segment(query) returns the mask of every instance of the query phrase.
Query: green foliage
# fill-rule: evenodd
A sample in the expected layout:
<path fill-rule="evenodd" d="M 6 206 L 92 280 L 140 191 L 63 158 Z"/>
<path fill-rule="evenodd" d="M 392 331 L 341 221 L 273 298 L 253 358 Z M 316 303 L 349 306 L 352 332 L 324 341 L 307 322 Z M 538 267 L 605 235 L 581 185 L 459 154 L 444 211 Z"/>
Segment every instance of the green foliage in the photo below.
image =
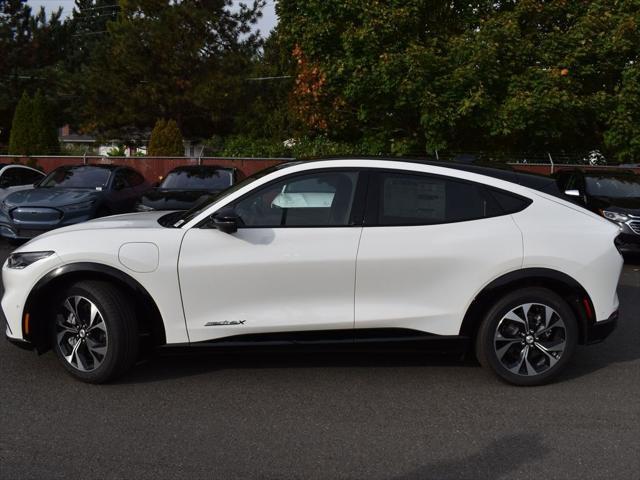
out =
<path fill-rule="evenodd" d="M 621 161 L 630 162 L 638 162 L 640 158 L 640 64 L 634 63 L 626 68 L 623 74 L 622 84 L 616 96 L 614 112 L 609 121 L 609 127 L 605 133 L 605 144 L 612 150 L 618 152 L 618 157 Z"/>
<path fill-rule="evenodd" d="M 58 67 L 66 54 L 68 42 L 67 29 L 62 20 L 62 7 L 51 13 L 48 18 L 43 7 L 34 12 L 25 0 L 0 0 L 0 143 L 5 142 L 9 134 L 15 108 L 23 92 L 33 93 L 39 88 L 46 89 L 49 100 L 54 102 L 56 107 L 53 111 L 58 112 L 61 101 L 63 92 L 57 80 L 63 77 Z"/>
<path fill-rule="evenodd" d="M 319 135 L 312 137 L 305 137 L 283 141 L 251 137 L 243 135 L 227 137 L 219 156 L 230 157 L 269 157 L 292 158 L 307 158 L 323 156 L 356 155 L 389 155 L 386 145 L 375 138 L 369 138 L 357 143 L 346 142 L 333 140 L 323 135 Z M 397 151 L 395 155 L 404 155 L 405 151 Z"/>
<path fill-rule="evenodd" d="M 105 41 L 95 50 L 84 80 L 85 95 L 82 113 L 86 127 L 109 136 L 114 135 L 145 138 L 157 118 L 174 118 L 183 133 L 189 137 L 208 138 L 214 131 L 223 134 L 229 132 L 232 126 L 232 114 L 246 101 L 243 87 L 250 65 L 250 61 L 260 44 L 259 38 L 251 32 L 251 23 L 255 21 L 264 2 L 257 0 L 250 6 L 241 5 L 230 10 L 228 0 L 210 0 L 205 2 L 190 0 L 175 2 L 168 0 L 128 0 L 120 3 L 120 12 L 116 21 L 107 23 Z"/>
<path fill-rule="evenodd" d="M 159 119 L 156 123 L 151 135 L 148 148 L 148 154 L 151 156 L 184 156 L 184 150 L 183 139 L 177 124 L 174 120 L 169 120 Z"/>
<path fill-rule="evenodd" d="M 243 135 L 236 135 L 225 138 L 224 146 L 220 151 L 220 156 L 227 157 L 290 157 L 290 151 L 279 141 L 261 138 L 255 138 Z"/>
<path fill-rule="evenodd" d="M 635 0 L 581 2 L 577 1 L 463 2 L 411 0 L 384 2 L 357 0 L 280 0 L 277 5 L 283 41 L 297 58 L 294 110 L 310 133 L 321 132 L 333 138 L 357 143 L 365 135 L 388 139 L 387 147 L 401 145 L 398 150 L 416 153 L 437 150 L 518 152 L 527 151 L 573 151 L 605 147 L 605 152 L 622 160 L 640 155 L 632 139 L 637 137 L 637 76 L 632 71 L 640 54 L 640 4 Z"/>
<path fill-rule="evenodd" d="M 32 108 L 32 101 L 25 91 L 22 96 L 15 110 L 12 123 L 9 144 L 9 154 L 27 156 L 33 154 L 31 139 L 31 126 L 33 109 Z"/>
<path fill-rule="evenodd" d="M 57 142 L 52 128 L 10 128 L 14 124 L 72 125 L 74 129 L 137 146 L 145 141 L 158 118 L 173 118 L 187 139 L 222 137 L 226 142 L 210 142 L 212 151 L 229 155 L 276 156 L 311 156 L 329 154 L 423 155 L 432 152 L 487 152 L 501 157 L 518 152 L 581 152 L 598 149 L 610 160 L 636 161 L 640 160 L 640 66 L 640 3 L 636 0 L 489 1 L 413 0 L 279 0 L 276 4 L 280 24 L 266 41 L 251 31 L 266 0 L 254 0 L 250 5 L 230 8 L 231 0 L 121 0 L 76 0 L 73 14 L 63 20 L 60 9 L 47 17 L 43 9 L 34 12 L 24 0 L 0 0 L 0 144 L 7 143 L 12 130 L 11 151 L 33 154 L 54 152 Z M 35 112 L 17 106 L 23 91 L 32 96 L 40 89 L 47 95 L 34 96 Z M 298 138 L 296 145 L 285 147 L 284 139 Z"/>
<path fill-rule="evenodd" d="M 124 145 L 113 146 L 108 152 L 107 150 L 107 156 L 112 157 L 122 157 L 126 156 L 126 150 Z"/>
<path fill-rule="evenodd" d="M 22 96 L 15 110 L 12 125 L 9 144 L 9 154 L 28 156 L 36 154 L 42 155 L 58 153 L 59 146 L 56 126 L 49 105 L 39 90 L 32 100 L 25 91 Z"/>
<path fill-rule="evenodd" d="M 39 89 L 32 100 L 31 129 L 31 139 L 33 152 L 37 154 L 54 154 L 59 152 L 59 144 L 56 125 L 51 107 Z"/>

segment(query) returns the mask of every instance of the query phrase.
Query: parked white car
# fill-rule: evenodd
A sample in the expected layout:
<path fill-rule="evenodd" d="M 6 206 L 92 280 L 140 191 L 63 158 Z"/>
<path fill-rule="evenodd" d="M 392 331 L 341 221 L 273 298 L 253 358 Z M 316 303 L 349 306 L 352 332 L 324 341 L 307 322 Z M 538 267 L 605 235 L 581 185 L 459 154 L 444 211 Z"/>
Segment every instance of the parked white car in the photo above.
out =
<path fill-rule="evenodd" d="M 219 195 L 209 205 L 186 212 L 137 213 L 104 218 L 47 232 L 14 251 L 3 267 L 4 295 L 2 299 L 9 341 L 43 352 L 52 347 L 68 371 L 81 381 L 106 382 L 131 368 L 143 345 L 229 347 L 294 345 L 299 348 L 328 342 L 337 346 L 403 344 L 414 349 L 441 348 L 475 352 L 480 362 L 509 383 L 527 385 L 546 383 L 566 366 L 577 344 L 603 340 L 616 326 L 618 305 L 616 289 L 623 262 L 613 242 L 620 230 L 612 223 L 584 209 L 542 192 L 540 179 L 480 167 L 374 159 L 337 159 L 284 164 L 258 173 Z"/>
<path fill-rule="evenodd" d="M 45 174 L 39 170 L 26 166 L 18 164 L 0 164 L 0 202 L 10 194 L 16 191 L 28 189 L 33 187 L 35 183 L 44 178 Z"/>

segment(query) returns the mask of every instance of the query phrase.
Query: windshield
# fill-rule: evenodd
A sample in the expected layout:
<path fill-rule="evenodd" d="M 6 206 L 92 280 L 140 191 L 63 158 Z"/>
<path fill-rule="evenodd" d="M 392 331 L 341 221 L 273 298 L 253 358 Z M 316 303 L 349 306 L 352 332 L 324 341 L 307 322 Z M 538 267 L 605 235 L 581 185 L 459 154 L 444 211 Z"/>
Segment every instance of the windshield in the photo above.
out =
<path fill-rule="evenodd" d="M 50 188 L 71 188 L 94 189 L 101 189 L 105 187 L 112 172 L 108 169 L 92 166 L 73 166 L 71 167 L 59 167 L 52 172 L 40 183 L 39 187 Z"/>
<path fill-rule="evenodd" d="M 281 168 L 281 165 L 277 165 L 257 172 L 216 195 L 208 197 L 204 199 L 189 210 L 185 211 L 181 216 L 176 218 L 176 222 L 172 225 L 177 228 L 189 222 L 213 203 L 223 199 L 224 198 L 266 175 Z"/>
<path fill-rule="evenodd" d="M 587 191 L 590 195 L 597 196 L 617 198 L 629 198 L 633 197 L 640 198 L 640 179 L 635 175 L 625 175 L 623 176 L 590 176 L 586 177 L 586 187 Z"/>
<path fill-rule="evenodd" d="M 190 169 L 188 170 L 179 170 L 170 172 L 160 185 L 161 189 L 182 189 L 205 190 L 222 190 L 229 187 L 233 182 L 233 175 L 232 171 L 223 169 Z"/>

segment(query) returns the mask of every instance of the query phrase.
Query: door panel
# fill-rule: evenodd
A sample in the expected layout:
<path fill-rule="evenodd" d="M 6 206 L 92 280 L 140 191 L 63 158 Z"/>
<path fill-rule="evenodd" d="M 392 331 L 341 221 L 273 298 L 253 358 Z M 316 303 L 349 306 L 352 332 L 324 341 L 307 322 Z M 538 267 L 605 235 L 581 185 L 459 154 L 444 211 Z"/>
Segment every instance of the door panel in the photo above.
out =
<path fill-rule="evenodd" d="M 364 227 L 358 253 L 357 268 L 355 326 L 359 328 L 393 327 L 414 329 L 441 335 L 457 335 L 467 308 L 477 293 L 492 280 L 504 273 L 522 267 L 522 235 L 509 215 L 473 221 L 438 225 L 382 227 Z"/>
<path fill-rule="evenodd" d="M 285 331 L 353 328 L 354 306 L 355 259 L 362 227 L 329 227 L 325 228 L 245 228 L 231 235 L 212 229 L 190 229 L 184 237 L 179 263 L 180 284 L 190 341 L 195 342 L 241 334 Z M 232 322 L 226 325 L 204 326 L 211 322 L 217 323 Z"/>

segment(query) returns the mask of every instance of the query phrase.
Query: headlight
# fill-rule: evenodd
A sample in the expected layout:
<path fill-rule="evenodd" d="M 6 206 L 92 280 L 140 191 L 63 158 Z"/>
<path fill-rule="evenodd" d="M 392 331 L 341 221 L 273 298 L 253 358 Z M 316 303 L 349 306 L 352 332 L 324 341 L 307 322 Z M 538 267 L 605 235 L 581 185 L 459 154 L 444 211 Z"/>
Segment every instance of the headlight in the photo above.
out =
<path fill-rule="evenodd" d="M 139 203 L 141 204 L 136 205 L 136 211 L 139 212 L 147 212 L 156 210 L 152 207 Z"/>
<path fill-rule="evenodd" d="M 604 217 L 612 221 L 620 223 L 623 223 L 629 220 L 629 218 L 627 215 L 616 212 L 611 211 L 603 210 L 602 213 Z"/>
<path fill-rule="evenodd" d="M 68 205 L 61 207 L 64 211 L 71 212 L 76 211 L 87 210 L 91 208 L 94 204 L 96 200 L 90 200 L 92 201 L 88 201 L 80 203 Z"/>
<path fill-rule="evenodd" d="M 46 258 L 50 256 L 55 253 L 52 251 L 41 251 L 39 252 L 25 252 L 13 253 L 8 257 L 7 264 L 7 268 L 18 269 L 22 269 L 41 259 Z"/>

